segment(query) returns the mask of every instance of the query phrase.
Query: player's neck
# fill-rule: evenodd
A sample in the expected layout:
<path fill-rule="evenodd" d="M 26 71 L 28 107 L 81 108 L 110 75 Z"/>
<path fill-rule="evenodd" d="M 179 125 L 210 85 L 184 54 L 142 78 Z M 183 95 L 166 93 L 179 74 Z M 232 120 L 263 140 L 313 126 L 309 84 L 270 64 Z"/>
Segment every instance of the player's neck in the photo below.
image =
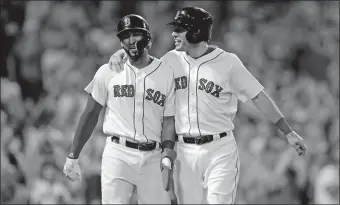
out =
<path fill-rule="evenodd" d="M 153 58 L 150 57 L 152 56 L 149 56 L 148 52 L 144 52 L 137 60 L 129 59 L 130 64 L 135 67 L 139 69 L 141 69 L 147 66 L 152 62 Z"/>
<path fill-rule="evenodd" d="M 209 47 L 210 46 L 206 43 L 208 42 L 201 42 L 197 44 L 191 44 L 190 47 L 186 53 L 190 56 L 195 59 L 200 57 L 205 54 L 206 54 L 207 51 Z"/>

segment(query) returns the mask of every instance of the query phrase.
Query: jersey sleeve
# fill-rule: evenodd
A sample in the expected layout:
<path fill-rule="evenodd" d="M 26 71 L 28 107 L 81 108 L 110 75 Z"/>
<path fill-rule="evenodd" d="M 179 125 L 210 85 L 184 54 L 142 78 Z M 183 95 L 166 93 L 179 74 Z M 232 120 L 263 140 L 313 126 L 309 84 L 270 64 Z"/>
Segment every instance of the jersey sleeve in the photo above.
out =
<path fill-rule="evenodd" d="M 171 69 L 171 74 L 168 76 L 171 76 L 168 82 L 169 82 L 168 89 L 169 87 L 168 93 L 165 104 L 164 115 L 165 116 L 174 116 L 175 114 L 175 86 L 174 79 L 173 68 L 170 66 L 168 66 L 168 69 Z"/>
<path fill-rule="evenodd" d="M 178 55 L 178 52 L 174 51 L 176 50 L 172 50 L 164 54 L 164 56 L 160 58 L 160 60 L 168 65 L 170 65 L 170 66 L 175 62 Z"/>
<path fill-rule="evenodd" d="M 233 92 L 237 97 L 239 99 L 243 102 L 245 102 L 253 98 L 260 93 L 263 89 L 264 88 L 260 83 L 245 67 L 242 62 L 235 54 L 231 54 L 232 60 L 231 58 L 232 64 L 229 79 L 230 84 L 229 84 Z"/>
<path fill-rule="evenodd" d="M 110 70 L 107 64 L 104 64 L 98 69 L 94 77 L 90 83 L 88 84 L 84 90 L 93 97 L 93 99 L 103 106 L 105 106 L 107 101 L 108 95 L 108 91 L 107 87 L 110 75 Z"/>

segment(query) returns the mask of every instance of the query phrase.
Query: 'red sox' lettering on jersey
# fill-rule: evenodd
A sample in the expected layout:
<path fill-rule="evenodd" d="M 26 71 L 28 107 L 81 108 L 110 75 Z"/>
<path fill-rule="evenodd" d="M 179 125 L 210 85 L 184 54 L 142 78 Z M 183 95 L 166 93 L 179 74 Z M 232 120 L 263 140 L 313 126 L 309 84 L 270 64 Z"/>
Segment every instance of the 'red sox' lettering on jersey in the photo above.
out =
<path fill-rule="evenodd" d="M 89 93 L 101 104 L 107 106 L 104 119 L 103 129 L 105 134 L 123 136 L 143 142 L 150 140 L 160 142 L 161 124 L 164 116 L 169 116 L 174 115 L 175 111 L 174 102 L 174 92 L 173 69 L 169 66 L 158 59 L 154 58 L 153 62 L 148 66 L 140 70 L 134 67 L 128 61 L 125 65 L 124 71 L 117 73 L 113 73 L 106 64 L 99 68 L 92 82 L 84 89 Z M 148 114 L 148 121 L 144 120 Z"/>
<path fill-rule="evenodd" d="M 237 98 L 244 102 L 257 95 L 263 88 L 263 87 L 244 66 L 237 56 L 234 54 L 226 52 L 217 47 L 212 52 L 195 60 L 184 52 L 179 52 L 174 50 L 169 52 L 163 56 L 162 60 L 171 64 L 174 69 L 174 76 L 176 95 L 176 107 L 177 111 L 175 116 L 176 122 L 176 132 L 183 135 L 196 136 L 206 135 L 234 130 L 233 120 L 236 114 L 237 108 Z"/>

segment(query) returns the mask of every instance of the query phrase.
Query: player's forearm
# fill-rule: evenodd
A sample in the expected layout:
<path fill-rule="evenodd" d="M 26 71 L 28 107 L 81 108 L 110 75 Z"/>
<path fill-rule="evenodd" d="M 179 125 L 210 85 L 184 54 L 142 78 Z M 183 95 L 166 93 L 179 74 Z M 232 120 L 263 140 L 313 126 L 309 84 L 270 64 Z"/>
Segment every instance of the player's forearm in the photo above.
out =
<path fill-rule="evenodd" d="M 70 153 L 70 155 L 73 154 L 73 158 L 78 158 L 81 151 L 84 146 L 92 134 L 93 131 L 98 121 L 99 112 L 87 112 L 85 111 L 81 116 L 79 121 L 78 124 L 74 137 Z"/>
<path fill-rule="evenodd" d="M 175 124 L 174 116 L 170 116 L 172 117 L 164 117 L 163 120 L 163 125 L 161 137 L 162 144 L 163 148 L 165 148 L 174 149 L 175 141 L 176 141 Z"/>
<path fill-rule="evenodd" d="M 267 119 L 276 125 L 278 129 L 280 129 L 285 135 L 291 132 L 293 130 L 292 129 L 289 125 L 284 118 L 283 114 L 281 112 L 274 101 L 263 91 L 260 94 L 254 98 L 253 101 L 256 106 Z"/>

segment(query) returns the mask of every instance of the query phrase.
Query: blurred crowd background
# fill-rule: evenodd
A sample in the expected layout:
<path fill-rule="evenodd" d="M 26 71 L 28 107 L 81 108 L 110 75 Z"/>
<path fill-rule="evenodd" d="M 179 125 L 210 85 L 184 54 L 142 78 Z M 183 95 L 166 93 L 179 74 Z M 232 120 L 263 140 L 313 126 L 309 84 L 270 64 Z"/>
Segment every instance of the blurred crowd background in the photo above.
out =
<path fill-rule="evenodd" d="M 80 114 L 84 108 L 87 96 L 83 90 L 93 77 L 98 68 L 109 61 L 109 57 L 121 46 L 116 34 L 116 26 L 119 19 L 126 14 L 135 13 L 143 16 L 150 23 L 153 39 L 152 55 L 160 57 L 173 47 L 171 31 L 166 25 L 175 15 L 178 9 L 185 6 L 199 6 L 211 12 L 214 18 L 212 43 L 227 51 L 236 53 L 253 75 L 264 85 L 265 89 L 276 102 L 294 129 L 304 137 L 308 150 L 306 156 L 300 158 L 287 143 L 283 135 L 250 104 L 239 104 L 239 112 L 234 121 L 236 126 L 235 135 L 239 148 L 241 163 L 240 181 L 237 194 L 236 203 L 295 204 L 339 204 L 339 13 L 339 1 L 164 1 L 11 1 L 3 0 L 1 4 L 1 98 L 1 203 L 50 204 L 100 203 L 100 166 L 105 137 L 102 131 L 102 114 L 92 137 L 81 153 L 80 163 L 84 174 L 82 182 L 71 182 L 64 177 L 62 170 Z"/>

